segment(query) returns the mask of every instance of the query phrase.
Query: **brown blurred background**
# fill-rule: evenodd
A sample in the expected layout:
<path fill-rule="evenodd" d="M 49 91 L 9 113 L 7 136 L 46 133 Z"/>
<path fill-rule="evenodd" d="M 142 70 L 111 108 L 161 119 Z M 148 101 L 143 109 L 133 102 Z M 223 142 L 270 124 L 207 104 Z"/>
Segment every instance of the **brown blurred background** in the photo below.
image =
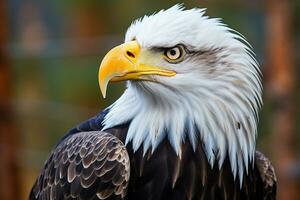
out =
<path fill-rule="evenodd" d="M 125 31 L 133 19 L 170 6 L 179 2 L 170 0 L 77 0 L 67 1 L 55 0 L 49 1 L 27 0 L 0 0 L 0 198 L 5 200 L 26 199 L 31 187 L 51 149 L 59 139 L 72 127 L 81 121 L 95 114 L 118 98 L 123 90 L 123 84 L 111 85 L 109 91 L 107 99 L 103 100 L 98 87 L 97 77 L 98 67 L 105 52 L 118 43 L 122 42 Z M 300 1 L 294 0 L 188 0 L 184 1 L 186 8 L 199 7 L 208 7 L 207 14 L 214 17 L 220 17 L 233 28 L 245 35 L 253 46 L 262 69 L 264 76 L 264 105 L 261 115 L 258 140 L 258 148 L 270 157 L 276 168 L 278 176 L 279 200 L 287 200 L 300 199 L 300 159 L 299 155 L 300 147 L 300 68 Z"/>

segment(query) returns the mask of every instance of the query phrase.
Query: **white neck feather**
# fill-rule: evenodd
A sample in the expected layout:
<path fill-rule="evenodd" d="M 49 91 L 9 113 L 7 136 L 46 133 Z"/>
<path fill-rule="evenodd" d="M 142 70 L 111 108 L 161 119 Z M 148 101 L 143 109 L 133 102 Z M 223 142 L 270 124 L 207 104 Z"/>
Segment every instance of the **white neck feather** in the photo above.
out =
<path fill-rule="evenodd" d="M 127 122 L 131 122 L 127 133 L 126 144 L 131 141 L 135 152 L 142 144 L 144 153 L 150 149 L 154 150 L 166 136 L 173 147 L 177 155 L 181 156 L 181 146 L 187 137 L 195 149 L 202 141 L 206 155 L 212 167 L 217 160 L 219 169 L 228 154 L 230 161 L 234 178 L 238 173 L 241 184 L 243 176 L 244 170 L 248 171 L 248 162 L 253 160 L 258 123 L 257 112 L 259 109 L 261 100 L 260 97 L 261 92 L 260 87 L 248 87 L 244 88 L 249 82 L 246 84 L 235 82 L 226 84 L 222 81 L 215 80 L 214 82 L 210 81 L 209 85 L 205 85 L 205 80 L 196 82 L 190 79 L 193 84 L 198 83 L 198 87 L 186 88 L 184 93 L 177 92 L 168 88 L 161 87 L 157 87 L 157 83 L 146 83 L 128 82 L 128 88 L 120 98 L 110 107 L 110 111 L 105 117 L 103 129 L 107 129 Z M 159 95 L 150 95 L 156 92 L 154 88 L 160 90 Z"/>
<path fill-rule="evenodd" d="M 170 46 L 182 43 L 194 46 L 198 51 L 216 49 L 213 55 L 208 54 L 195 60 L 191 59 L 178 64 L 177 68 L 178 74 L 173 77 L 153 77 L 158 83 L 151 82 L 133 81 L 128 82 L 127 89 L 124 93 L 111 107 L 103 122 L 104 130 L 130 121 L 126 143 L 131 142 L 135 151 L 142 146 L 145 153 L 150 148 L 153 152 L 163 139 L 167 138 L 177 154 L 180 158 L 182 144 L 188 138 L 194 149 L 202 144 L 209 162 L 213 166 L 216 162 L 220 168 L 228 155 L 234 177 L 238 175 L 241 184 L 245 172 L 253 161 L 257 131 L 258 113 L 262 102 L 261 97 L 262 89 L 259 68 L 250 48 L 246 44 L 245 39 L 223 24 L 216 19 L 209 19 L 203 15 L 203 10 L 196 9 L 186 10 L 177 5 L 169 9 L 137 21 L 128 29 L 126 42 L 134 38 L 145 48 L 167 44 Z M 175 20 L 168 24 L 162 19 L 169 19 L 171 14 Z M 172 31 L 178 34 L 164 34 Z M 149 29 L 154 23 L 156 28 Z"/>

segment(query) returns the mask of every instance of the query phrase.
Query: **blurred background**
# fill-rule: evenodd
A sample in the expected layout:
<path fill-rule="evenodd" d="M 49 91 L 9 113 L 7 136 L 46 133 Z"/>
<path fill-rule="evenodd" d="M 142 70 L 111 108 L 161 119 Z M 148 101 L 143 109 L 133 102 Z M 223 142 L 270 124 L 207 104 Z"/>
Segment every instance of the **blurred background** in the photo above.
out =
<path fill-rule="evenodd" d="M 0 199 L 8 200 L 27 199 L 30 189 L 51 149 L 68 130 L 81 121 L 92 116 L 117 99 L 124 89 L 124 84 L 116 84 L 110 85 L 107 99 L 103 99 L 98 88 L 97 75 L 99 65 L 103 56 L 109 49 L 123 41 L 125 31 L 133 20 L 144 15 L 152 13 L 180 2 L 169 0 L 106 0 L 79 0 L 67 1 L 55 0 L 49 1 L 27 0 L 0 0 Z M 231 27 L 242 33 L 253 46 L 264 75 L 264 106 L 261 112 L 258 141 L 258 148 L 264 152 L 272 161 L 278 174 L 279 200 L 286 200 L 299 199 L 300 167 L 300 159 L 299 155 L 300 147 L 300 68 L 300 1 L 276 0 L 186 0 L 184 1 L 186 8 L 199 7 L 206 7 L 209 16 L 222 18 Z"/>

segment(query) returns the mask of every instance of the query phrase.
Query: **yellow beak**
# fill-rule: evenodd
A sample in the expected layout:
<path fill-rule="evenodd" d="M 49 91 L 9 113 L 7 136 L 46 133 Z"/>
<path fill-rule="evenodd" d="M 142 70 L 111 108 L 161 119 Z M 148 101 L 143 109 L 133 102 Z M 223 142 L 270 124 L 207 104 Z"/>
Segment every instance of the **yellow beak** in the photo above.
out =
<path fill-rule="evenodd" d="M 139 63 L 139 58 L 141 55 L 140 49 L 140 45 L 135 41 L 131 41 L 118 46 L 114 48 L 107 53 L 102 61 L 99 69 L 99 73 L 98 77 L 100 89 L 104 98 L 106 97 L 106 89 L 109 81 L 115 82 L 127 80 L 152 80 L 146 75 L 155 75 L 166 76 L 170 77 L 176 75 L 175 71 L 165 70 L 158 67 L 146 65 Z"/>

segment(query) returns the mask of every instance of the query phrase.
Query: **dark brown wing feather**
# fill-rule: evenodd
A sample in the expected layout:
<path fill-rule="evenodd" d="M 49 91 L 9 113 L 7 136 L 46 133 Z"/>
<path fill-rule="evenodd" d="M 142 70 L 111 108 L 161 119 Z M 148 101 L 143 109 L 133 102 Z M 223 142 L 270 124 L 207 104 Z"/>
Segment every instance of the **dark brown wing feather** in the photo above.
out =
<path fill-rule="evenodd" d="M 195 151 L 187 140 L 182 144 L 182 158 L 178 157 L 169 143 L 168 139 L 164 139 L 154 152 L 148 151 L 144 156 L 143 147 L 134 153 L 130 142 L 127 146 L 127 152 L 120 140 L 124 142 L 126 137 L 129 123 L 106 130 L 109 134 L 101 132 L 102 127 L 101 123 L 108 110 L 107 110 L 71 129 L 52 153 L 46 164 L 31 193 L 31 199 L 48 199 L 57 197 L 52 199 L 100 199 L 123 199 L 127 189 L 126 200 L 157 200 L 161 199 L 180 200 L 186 199 L 195 200 L 253 200 L 271 200 L 276 199 L 276 179 L 273 167 L 268 159 L 258 151 L 255 156 L 255 165 L 250 165 L 248 173 L 244 175 L 242 187 L 237 179 L 233 177 L 228 156 L 224 161 L 224 163 L 220 169 L 216 163 L 212 168 L 205 155 L 203 144 L 199 143 Z M 130 158 L 131 171 L 129 184 L 129 163 L 128 154 Z M 90 145 L 99 140 L 98 145 Z M 123 158 L 121 162 L 117 158 Z M 96 192 L 102 192 L 100 196 Z"/>
<path fill-rule="evenodd" d="M 269 159 L 259 151 L 256 151 L 255 157 L 256 161 L 256 166 L 260 174 L 264 189 L 264 200 L 271 200 L 276 199 L 276 194 L 277 180 L 274 168 L 271 163 Z"/>
<path fill-rule="evenodd" d="M 126 194 L 127 186 L 129 181 L 130 169 L 130 164 L 127 150 L 121 141 L 111 134 L 99 131 L 92 131 L 90 132 L 82 132 L 71 135 L 60 143 L 52 152 L 34 186 L 30 195 L 30 200 L 37 199 L 41 200 L 52 199 L 123 199 Z"/>

